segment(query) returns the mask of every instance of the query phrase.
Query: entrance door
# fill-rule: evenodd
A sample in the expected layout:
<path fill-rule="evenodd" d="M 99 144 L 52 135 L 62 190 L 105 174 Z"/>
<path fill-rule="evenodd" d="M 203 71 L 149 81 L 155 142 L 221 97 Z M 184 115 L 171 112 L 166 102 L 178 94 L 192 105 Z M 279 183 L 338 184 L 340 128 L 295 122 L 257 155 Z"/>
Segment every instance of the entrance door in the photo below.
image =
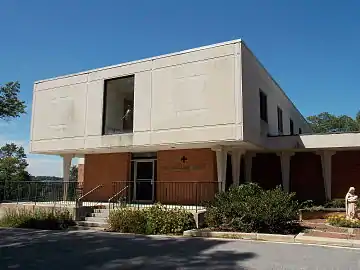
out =
<path fill-rule="evenodd" d="M 150 160 L 146 159 L 147 160 L 134 160 L 134 195 L 133 197 L 135 201 L 142 202 L 153 202 L 154 198 L 154 178 L 155 164 L 154 160 Z"/>

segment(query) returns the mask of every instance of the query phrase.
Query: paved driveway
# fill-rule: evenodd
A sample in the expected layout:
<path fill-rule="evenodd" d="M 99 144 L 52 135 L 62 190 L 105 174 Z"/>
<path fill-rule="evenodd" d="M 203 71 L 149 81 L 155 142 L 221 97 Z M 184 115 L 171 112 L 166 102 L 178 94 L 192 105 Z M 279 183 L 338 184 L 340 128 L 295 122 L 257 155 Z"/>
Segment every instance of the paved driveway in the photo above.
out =
<path fill-rule="evenodd" d="M 14 229 L 0 230 L 0 269 L 18 269 L 31 270 L 35 269 L 54 270 L 62 270 L 143 269 L 276 269 L 360 269 L 360 250 L 345 249 L 298 245 L 300 244 L 283 244 L 259 242 L 252 242 L 237 240 L 222 240 L 190 238 L 145 237 L 126 236 L 101 232 L 85 231 L 61 232 L 33 231 Z"/>

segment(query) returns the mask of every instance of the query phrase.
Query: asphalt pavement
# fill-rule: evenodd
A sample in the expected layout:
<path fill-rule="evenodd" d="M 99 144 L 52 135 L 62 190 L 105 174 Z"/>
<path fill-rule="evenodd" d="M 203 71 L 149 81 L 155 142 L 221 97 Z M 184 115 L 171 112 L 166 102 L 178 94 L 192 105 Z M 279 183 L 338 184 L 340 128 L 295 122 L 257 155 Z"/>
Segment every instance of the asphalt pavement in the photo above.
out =
<path fill-rule="evenodd" d="M 257 269 L 328 269 L 360 269 L 360 249 L 355 249 L 326 247 L 297 244 L 288 244 L 264 242 L 258 242 L 239 240 L 227 240 L 192 238 L 155 237 L 124 235 L 92 231 L 70 231 L 64 232 L 24 230 L 18 229 L 0 229 L 0 269 L 35 270 L 41 269 L 48 270 L 100 270 L 135 269 Z"/>

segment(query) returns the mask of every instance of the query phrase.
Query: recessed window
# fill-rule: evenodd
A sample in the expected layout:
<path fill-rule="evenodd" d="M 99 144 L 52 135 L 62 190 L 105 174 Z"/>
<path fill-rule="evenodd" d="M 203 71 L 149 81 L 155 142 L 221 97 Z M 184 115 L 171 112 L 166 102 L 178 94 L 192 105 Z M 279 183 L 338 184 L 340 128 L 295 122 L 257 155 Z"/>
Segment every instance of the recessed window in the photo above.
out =
<path fill-rule="evenodd" d="M 302 130 L 303 129 L 299 128 L 299 134 L 302 134 Z"/>
<path fill-rule="evenodd" d="M 126 133 L 133 133 L 133 122 L 134 100 L 134 75 L 108 80 L 105 81 L 104 90 L 103 122 L 103 135 L 108 135 Z"/>
<path fill-rule="evenodd" d="M 267 102 L 267 97 L 265 93 L 260 89 L 259 91 L 260 105 L 260 117 L 262 121 L 268 122 Z"/>
<path fill-rule="evenodd" d="M 294 123 L 292 119 L 290 119 L 290 135 L 294 135 Z"/>
<path fill-rule="evenodd" d="M 279 134 L 283 134 L 283 110 L 282 112 L 281 108 L 277 107 L 277 116 L 278 128 L 278 132 Z"/>

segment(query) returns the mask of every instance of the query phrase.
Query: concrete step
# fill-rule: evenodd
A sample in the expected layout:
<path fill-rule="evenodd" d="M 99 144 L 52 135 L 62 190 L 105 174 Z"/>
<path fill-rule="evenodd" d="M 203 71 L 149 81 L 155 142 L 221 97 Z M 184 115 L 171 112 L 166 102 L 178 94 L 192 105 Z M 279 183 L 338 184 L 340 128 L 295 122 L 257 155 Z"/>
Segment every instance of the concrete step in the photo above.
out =
<path fill-rule="evenodd" d="M 92 227 L 102 228 L 106 228 L 108 227 L 108 223 L 106 222 L 101 222 L 85 221 L 78 221 L 77 224 L 78 226 L 85 227 L 89 227 L 94 228 Z"/>
<path fill-rule="evenodd" d="M 100 217 L 97 216 L 93 217 L 87 217 L 86 216 L 85 221 L 93 222 L 106 223 L 107 223 L 107 217 Z"/>
<path fill-rule="evenodd" d="M 93 209 L 93 213 L 97 213 L 95 214 L 100 213 L 105 213 L 109 214 L 109 209 Z"/>
<path fill-rule="evenodd" d="M 89 216 L 92 217 L 107 218 L 109 217 L 109 212 L 100 212 L 98 213 L 93 213 Z"/>

